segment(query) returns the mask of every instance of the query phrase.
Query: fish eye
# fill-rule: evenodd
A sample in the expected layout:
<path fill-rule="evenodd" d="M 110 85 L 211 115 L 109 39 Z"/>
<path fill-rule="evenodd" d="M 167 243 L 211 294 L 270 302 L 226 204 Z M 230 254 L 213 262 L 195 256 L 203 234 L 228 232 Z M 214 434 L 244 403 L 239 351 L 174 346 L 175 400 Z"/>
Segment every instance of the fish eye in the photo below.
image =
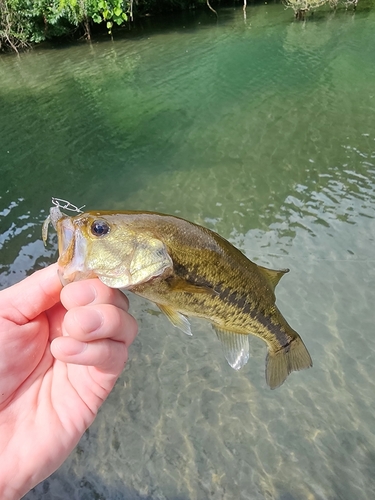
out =
<path fill-rule="evenodd" d="M 97 220 L 92 223 L 91 227 L 91 231 L 94 236 L 96 236 L 100 237 L 105 235 L 109 233 L 110 229 L 110 227 L 105 221 Z"/>

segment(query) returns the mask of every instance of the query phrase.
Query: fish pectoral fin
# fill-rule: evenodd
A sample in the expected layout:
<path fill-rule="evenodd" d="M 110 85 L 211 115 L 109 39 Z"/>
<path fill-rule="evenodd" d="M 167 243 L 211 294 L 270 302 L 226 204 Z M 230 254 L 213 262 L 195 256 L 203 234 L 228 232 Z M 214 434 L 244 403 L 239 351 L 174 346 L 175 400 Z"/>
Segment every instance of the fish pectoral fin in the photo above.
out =
<path fill-rule="evenodd" d="M 212 288 L 208 286 L 202 285 L 197 285 L 181 278 L 177 276 L 173 276 L 168 279 L 168 281 L 171 291 L 178 292 L 196 293 L 203 294 L 207 294 L 215 296 L 219 294 Z"/>
<path fill-rule="evenodd" d="M 258 267 L 260 271 L 266 278 L 272 287 L 272 290 L 274 290 L 280 280 L 284 275 L 285 274 L 289 272 L 289 269 L 277 270 L 269 269 L 258 265 Z"/>
<path fill-rule="evenodd" d="M 185 316 L 174 309 L 168 306 L 157 304 L 160 309 L 168 318 L 175 327 L 183 331 L 186 335 L 192 336 L 189 320 Z"/>
<path fill-rule="evenodd" d="M 212 326 L 215 330 L 218 338 L 221 342 L 225 358 L 231 367 L 237 370 L 241 369 L 248 361 L 249 357 L 249 348 L 248 335 L 235 333 L 230 331 L 224 330 L 215 325 Z"/>

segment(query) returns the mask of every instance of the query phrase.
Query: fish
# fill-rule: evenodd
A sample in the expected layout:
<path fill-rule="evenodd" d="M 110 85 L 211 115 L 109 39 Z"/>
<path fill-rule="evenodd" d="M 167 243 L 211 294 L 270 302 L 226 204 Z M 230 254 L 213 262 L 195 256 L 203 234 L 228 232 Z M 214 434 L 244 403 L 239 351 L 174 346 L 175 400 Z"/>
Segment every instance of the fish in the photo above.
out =
<path fill-rule="evenodd" d="M 249 335 L 257 336 L 267 344 L 265 375 L 268 386 L 272 389 L 280 386 L 291 372 L 306 369 L 312 366 L 312 359 L 299 334 L 290 326 L 276 306 L 275 288 L 288 269 L 275 270 L 264 267 L 251 261 L 238 249 L 214 231 L 181 218 L 161 213 L 142 211 L 86 211 L 76 209 L 77 215 L 70 216 L 61 212 L 59 203 L 55 202 L 43 226 L 43 239 L 46 243 L 49 223 L 57 230 L 59 256 L 58 261 L 60 278 L 63 284 L 84 279 L 97 278 L 110 287 L 130 291 L 155 303 L 173 325 L 188 335 L 192 335 L 188 317 L 198 317 L 209 321 L 222 345 L 224 355 L 230 366 L 236 370 L 241 369 L 249 360 Z"/>

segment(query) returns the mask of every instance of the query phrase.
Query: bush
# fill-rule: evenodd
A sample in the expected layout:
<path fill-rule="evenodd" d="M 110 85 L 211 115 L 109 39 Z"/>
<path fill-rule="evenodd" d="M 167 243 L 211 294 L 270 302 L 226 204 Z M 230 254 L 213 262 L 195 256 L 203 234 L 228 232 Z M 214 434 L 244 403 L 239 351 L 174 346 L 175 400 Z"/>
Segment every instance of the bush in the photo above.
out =
<path fill-rule="evenodd" d="M 128 12 L 132 4 L 132 0 L 4 0 L 0 0 L 0 50 L 10 47 L 14 50 L 27 47 L 32 43 L 40 42 L 49 38 L 66 35 L 80 29 L 85 37 L 90 38 L 90 22 L 100 23 L 105 22 L 110 34 L 114 23 L 120 25 L 128 19 Z"/>

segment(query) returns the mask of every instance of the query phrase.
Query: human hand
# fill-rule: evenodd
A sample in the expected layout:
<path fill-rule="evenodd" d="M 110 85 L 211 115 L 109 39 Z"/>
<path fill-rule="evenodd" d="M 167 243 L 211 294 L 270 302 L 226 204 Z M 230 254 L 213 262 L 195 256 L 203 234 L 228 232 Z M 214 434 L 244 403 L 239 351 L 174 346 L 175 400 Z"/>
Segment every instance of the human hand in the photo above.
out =
<path fill-rule="evenodd" d="M 57 469 L 74 449 L 83 433 L 93 421 L 99 408 L 113 387 L 127 360 L 129 346 L 135 338 L 137 331 L 136 321 L 128 313 L 128 300 L 120 291 L 109 288 L 96 279 L 71 283 L 62 289 L 57 273 L 57 264 L 35 273 L 18 284 L 0 292 L 0 499 L 5 500 L 18 499 Z"/>

